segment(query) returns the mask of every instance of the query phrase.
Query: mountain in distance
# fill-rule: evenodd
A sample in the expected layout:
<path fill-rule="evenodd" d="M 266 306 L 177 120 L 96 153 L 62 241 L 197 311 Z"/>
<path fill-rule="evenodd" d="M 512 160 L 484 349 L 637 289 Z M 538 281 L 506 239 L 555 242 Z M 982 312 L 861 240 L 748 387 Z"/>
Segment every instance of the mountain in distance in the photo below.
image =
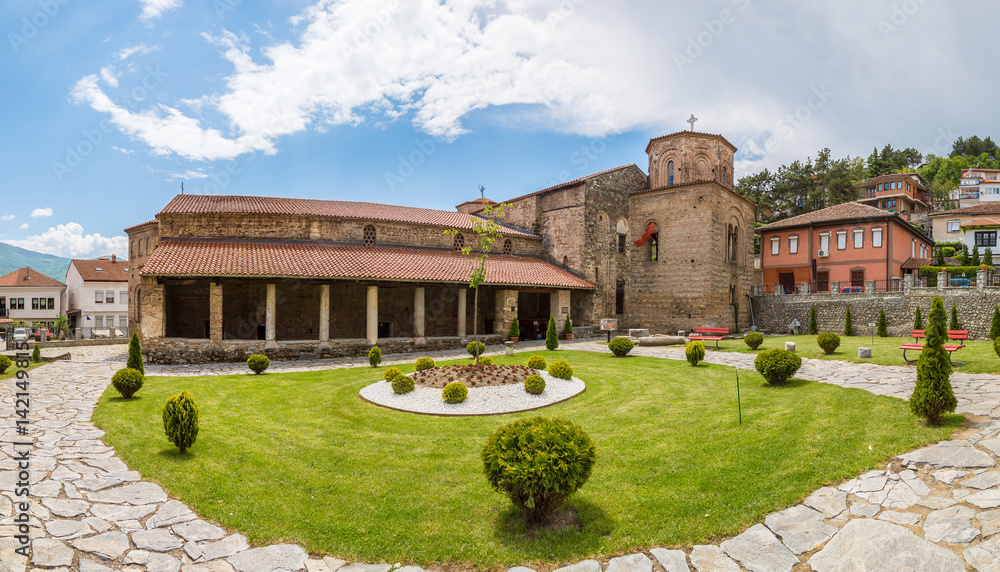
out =
<path fill-rule="evenodd" d="M 44 254 L 20 248 L 0 241 L 0 277 L 21 268 L 28 267 L 51 278 L 64 283 L 71 259 L 48 254 Z"/>

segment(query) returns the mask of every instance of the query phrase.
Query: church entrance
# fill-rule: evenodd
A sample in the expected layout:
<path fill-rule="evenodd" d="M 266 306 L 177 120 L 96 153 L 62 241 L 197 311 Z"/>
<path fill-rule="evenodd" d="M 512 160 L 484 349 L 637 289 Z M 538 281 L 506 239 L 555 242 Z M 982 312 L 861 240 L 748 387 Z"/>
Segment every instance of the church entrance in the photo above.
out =
<path fill-rule="evenodd" d="M 551 310 L 550 294 L 546 292 L 527 292 L 520 290 L 518 297 L 518 320 L 522 339 L 529 340 L 537 340 L 544 339 Z"/>

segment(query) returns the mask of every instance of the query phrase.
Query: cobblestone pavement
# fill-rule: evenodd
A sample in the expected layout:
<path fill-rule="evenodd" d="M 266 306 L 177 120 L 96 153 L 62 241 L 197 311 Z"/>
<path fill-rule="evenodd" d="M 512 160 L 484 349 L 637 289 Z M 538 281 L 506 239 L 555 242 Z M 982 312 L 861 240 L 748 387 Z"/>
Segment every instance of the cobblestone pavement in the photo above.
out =
<path fill-rule="evenodd" d="M 93 408 L 114 370 L 122 366 L 120 356 L 101 346 L 84 351 L 71 362 L 57 362 L 32 371 L 30 380 L 32 433 L 30 519 L 31 559 L 17 555 L 19 516 L 17 453 L 28 448 L 13 445 L 26 439 L 16 435 L 14 379 L 0 382 L 0 572 L 57 571 L 103 572 L 114 570 L 161 572 L 254 572 L 304 570 L 320 572 L 389 572 L 391 565 L 350 564 L 334 558 L 311 558 L 298 546 L 283 544 L 252 549 L 238 532 L 224 530 L 201 519 L 180 501 L 169 499 L 162 489 L 128 468 L 101 439 L 104 434 L 89 421 Z M 558 569 L 562 572 L 650 572 L 655 568 L 670 572 L 791 571 L 1000 570 L 1000 406 L 1000 376 L 955 373 L 952 380 L 962 411 L 976 417 L 976 428 L 960 432 L 954 439 L 895 458 L 885 470 L 870 471 L 836 487 L 822 487 L 800 504 L 770 515 L 738 536 L 715 545 L 697 546 L 683 550 L 651 549 L 602 562 L 588 560 Z M 797 377 L 906 398 L 914 385 L 915 369 L 806 359 Z M 245 372 L 243 364 L 232 366 L 147 367 L 149 374 L 196 375 Z M 273 372 L 367 364 L 364 359 L 317 363 L 275 362 Z M 709 351 L 707 362 L 751 368 L 753 355 Z M 684 359 L 682 348 L 634 348 L 633 353 L 668 359 Z M 584 341 L 563 345 L 572 349 L 607 352 L 603 343 Z M 413 357 L 387 356 L 386 363 L 409 362 Z M 435 352 L 434 357 L 463 357 L 462 352 Z M 542 343 L 518 345 L 521 353 Z M 419 572 L 421 568 L 403 567 L 403 572 Z"/>

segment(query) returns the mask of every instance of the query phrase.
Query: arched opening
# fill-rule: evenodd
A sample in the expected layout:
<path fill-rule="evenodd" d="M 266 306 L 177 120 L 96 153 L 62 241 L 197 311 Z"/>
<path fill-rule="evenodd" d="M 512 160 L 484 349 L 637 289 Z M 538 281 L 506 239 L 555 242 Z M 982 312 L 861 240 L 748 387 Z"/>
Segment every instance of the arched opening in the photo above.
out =
<path fill-rule="evenodd" d="M 618 315 L 624 314 L 625 298 L 625 281 L 619 278 L 616 282 L 615 309 L 615 313 Z"/>
<path fill-rule="evenodd" d="M 568 268 L 569 266 L 569 264 L 568 257 L 564 256 L 562 261 L 562 265 L 564 268 Z"/>
<path fill-rule="evenodd" d="M 667 166 L 668 176 L 668 186 L 672 186 L 674 183 L 674 161 L 669 161 Z"/>

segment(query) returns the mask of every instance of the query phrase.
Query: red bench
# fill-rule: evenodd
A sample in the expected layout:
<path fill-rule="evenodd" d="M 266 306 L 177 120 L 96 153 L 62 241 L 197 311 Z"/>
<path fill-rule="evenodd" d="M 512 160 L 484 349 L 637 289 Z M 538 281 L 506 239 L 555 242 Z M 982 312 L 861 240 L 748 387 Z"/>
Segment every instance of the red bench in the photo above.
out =
<path fill-rule="evenodd" d="M 690 340 L 714 340 L 716 343 L 716 348 L 719 349 L 718 341 L 725 339 L 725 335 L 729 334 L 729 328 L 714 328 L 702 327 L 695 329 L 696 334 L 688 336 Z"/>
<path fill-rule="evenodd" d="M 947 334 L 950 340 L 958 340 L 959 344 L 943 344 L 942 348 L 949 352 L 949 356 L 954 352 L 965 347 L 963 342 L 968 339 L 968 330 L 948 330 Z M 906 358 L 906 350 L 922 351 L 924 347 L 923 343 L 912 342 L 914 343 L 903 343 L 900 347 L 903 351 L 904 360 L 908 363 L 914 363 L 917 359 L 911 360 Z M 915 340 L 927 337 L 924 330 L 912 330 L 911 335 Z M 950 362 L 954 365 L 962 365 L 963 362 Z"/>

